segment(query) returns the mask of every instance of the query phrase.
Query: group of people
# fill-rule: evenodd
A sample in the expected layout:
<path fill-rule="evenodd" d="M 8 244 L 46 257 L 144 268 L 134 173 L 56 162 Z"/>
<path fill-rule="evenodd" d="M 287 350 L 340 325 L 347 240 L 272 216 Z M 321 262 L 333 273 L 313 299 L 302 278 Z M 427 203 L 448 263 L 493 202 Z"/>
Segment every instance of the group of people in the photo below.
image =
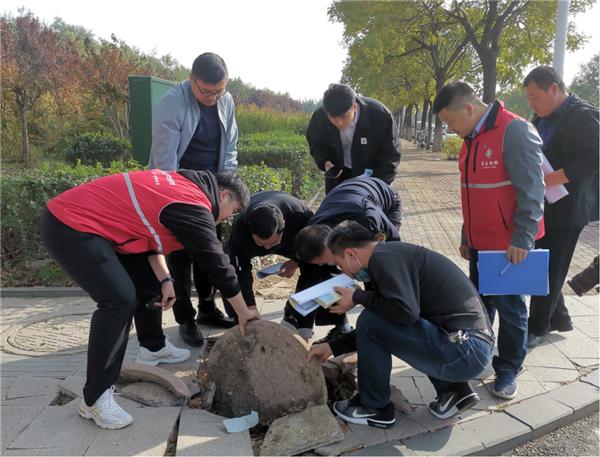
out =
<path fill-rule="evenodd" d="M 326 195 L 315 213 L 297 198 L 280 191 L 262 191 L 252 195 L 237 174 L 237 130 L 233 99 L 227 91 L 228 72 L 224 60 L 214 53 L 205 53 L 195 59 L 189 79 L 172 88 L 154 108 L 149 170 L 107 176 L 66 191 L 48 202 L 42 224 L 42 238 L 51 255 L 98 304 L 91 321 L 86 384 L 79 414 L 104 428 L 117 429 L 129 425 L 133 418 L 113 400 L 114 385 L 122 364 L 131 325 L 134 320 L 140 345 L 137 361 L 150 365 L 180 362 L 190 357 L 189 349 L 175 347 L 162 333 L 162 312 L 172 307 L 182 340 L 191 347 L 204 344 L 198 322 L 229 328 L 237 324 L 243 336 L 246 322 L 259 318 L 253 288 L 252 258 L 275 253 L 287 258 L 278 274 L 289 277 L 299 270 L 296 291 L 304 290 L 342 271 L 362 283 L 363 288 L 338 288 L 341 299 L 328 309 L 320 308 L 304 316 L 286 302 L 283 320 L 309 342 L 315 325 L 333 326 L 326 337 L 314 342 L 306 358 L 323 361 L 333 354 L 358 351 L 358 393 L 351 399 L 334 403 L 335 414 L 349 422 L 387 428 L 395 423 L 389 388 L 392 354 L 428 376 L 438 394 L 428 410 L 442 420 L 473 406 L 479 400 L 469 381 L 479 376 L 491 361 L 496 374 L 493 393 L 502 398 L 514 398 L 527 349 L 541 343 L 550 330 L 566 331 L 573 328 L 560 291 L 579 235 L 588 221 L 597 220 L 598 140 L 598 109 L 566 92 L 563 82 L 550 67 L 538 67 L 526 77 L 523 89 L 536 116 L 533 125 L 505 109 L 501 102 L 483 104 L 468 84 L 459 81 L 448 84 L 437 95 L 432 108 L 442 121 L 464 139 L 459 162 L 464 223 L 459 253 L 470 262 L 470 279 L 449 259 L 424 247 L 400 241 L 401 202 L 391 185 L 400 159 L 399 137 L 391 112 L 379 101 L 358 95 L 347 84 L 331 84 L 310 121 L 306 135 L 312 157 L 324 174 Z M 479 250 L 505 250 L 510 263 L 522 262 L 534 246 L 550 249 L 550 295 L 532 298 L 529 322 L 523 296 L 481 296 L 477 289 L 477 257 Z M 544 204 L 544 187 L 563 183 L 570 194 L 552 205 Z M 364 307 L 353 330 L 345 314 L 358 304 Z M 223 241 L 219 224 L 236 214 L 228 239 Z M 498 355 L 492 358 L 496 338 L 491 327 L 497 312 L 499 318 Z M 544 155 L 555 171 L 544 175 L 541 168 Z M 198 292 L 198 312 L 192 304 L 191 282 Z M 216 306 L 215 291 L 220 290 L 225 314 Z"/>

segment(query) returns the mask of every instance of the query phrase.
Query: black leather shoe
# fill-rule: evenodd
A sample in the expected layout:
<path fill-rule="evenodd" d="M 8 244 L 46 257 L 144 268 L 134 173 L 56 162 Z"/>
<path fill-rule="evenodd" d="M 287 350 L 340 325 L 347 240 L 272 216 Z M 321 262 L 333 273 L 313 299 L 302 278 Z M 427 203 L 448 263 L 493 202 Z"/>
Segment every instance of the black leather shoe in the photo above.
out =
<path fill-rule="evenodd" d="M 233 327 L 238 324 L 235 319 L 227 317 L 217 308 L 215 308 L 209 312 L 204 312 L 200 310 L 196 318 L 196 322 L 200 324 L 209 325 L 224 328 L 229 328 Z"/>
<path fill-rule="evenodd" d="M 179 326 L 179 334 L 182 338 L 185 343 L 191 346 L 197 347 L 201 347 L 204 343 L 203 336 L 195 321 L 191 321 L 186 323 Z"/>
<path fill-rule="evenodd" d="M 573 329 L 572 320 L 567 320 L 569 321 L 558 323 L 550 323 L 550 331 L 554 331 L 563 332 L 572 331 Z"/>

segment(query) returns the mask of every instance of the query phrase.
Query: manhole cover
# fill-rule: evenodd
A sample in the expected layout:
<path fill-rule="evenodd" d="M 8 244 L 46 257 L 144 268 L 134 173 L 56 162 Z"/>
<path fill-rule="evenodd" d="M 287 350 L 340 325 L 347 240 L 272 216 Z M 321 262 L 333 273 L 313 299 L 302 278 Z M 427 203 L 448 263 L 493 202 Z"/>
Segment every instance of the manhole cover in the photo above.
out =
<path fill-rule="evenodd" d="M 32 356 L 71 354 L 85 352 L 87 348 L 91 313 L 64 315 L 26 324 L 14 329 L 7 337 L 4 350 L 9 353 Z"/>

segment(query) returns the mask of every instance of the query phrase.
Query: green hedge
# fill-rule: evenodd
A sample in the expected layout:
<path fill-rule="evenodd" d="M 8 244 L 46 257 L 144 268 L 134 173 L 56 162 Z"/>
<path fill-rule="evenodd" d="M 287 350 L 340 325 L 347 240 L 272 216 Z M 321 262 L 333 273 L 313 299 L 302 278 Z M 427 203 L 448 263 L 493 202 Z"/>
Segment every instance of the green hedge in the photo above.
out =
<path fill-rule="evenodd" d="M 281 112 L 265 109 L 260 109 L 252 105 L 241 105 L 236 108 L 236 120 L 239 130 L 242 135 L 250 134 L 260 132 L 267 132 L 275 130 L 289 131 L 291 133 L 304 136 L 310 119 L 310 113 L 298 112 Z"/>
<path fill-rule="evenodd" d="M 308 145 L 304 136 L 294 134 L 284 131 L 272 131 L 251 134 L 242 136 L 238 143 L 238 157 L 240 165 L 257 165 L 264 164 L 271 168 L 291 170 L 291 193 L 300 198 L 308 198 L 314 194 L 323 183 L 322 173 L 318 169 L 309 153 Z"/>
<path fill-rule="evenodd" d="M 453 136 L 444 138 L 442 152 L 447 160 L 455 160 L 458 158 L 463 141 L 463 139 L 458 136 Z"/>
<path fill-rule="evenodd" d="M 47 254 L 42 244 L 39 232 L 41 215 L 47 201 L 67 189 L 105 175 L 145 168 L 137 162 L 113 162 L 110 167 L 78 165 L 73 166 L 61 164 L 45 165 L 38 169 L 17 171 L 2 175 L 0 179 L 1 207 L 0 235 L 2 239 L 1 250 L 2 286 L 62 285 L 68 282 L 59 267 L 53 262 L 47 261 Z M 240 174 L 253 193 L 262 190 L 280 190 L 291 192 L 291 172 L 287 170 L 275 170 L 263 165 L 254 165 L 240 168 Z"/>
<path fill-rule="evenodd" d="M 75 137 L 69 146 L 66 151 L 66 160 L 73 165 L 80 163 L 84 165 L 94 165 L 99 163 L 106 167 L 110 166 L 110 162 L 131 160 L 131 146 L 129 141 L 119 138 L 109 134 L 97 133 L 85 133 Z"/>

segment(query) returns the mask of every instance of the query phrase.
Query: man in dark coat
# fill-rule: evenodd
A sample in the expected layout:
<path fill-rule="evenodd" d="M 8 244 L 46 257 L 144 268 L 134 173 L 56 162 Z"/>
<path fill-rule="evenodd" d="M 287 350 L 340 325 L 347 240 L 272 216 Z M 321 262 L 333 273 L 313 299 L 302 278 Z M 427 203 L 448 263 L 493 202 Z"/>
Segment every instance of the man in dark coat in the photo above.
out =
<path fill-rule="evenodd" d="M 546 235 L 536 243 L 536 247 L 550 250 L 549 277 L 549 296 L 532 296 L 530 306 L 528 344 L 530 348 L 540 344 L 551 330 L 566 331 L 572 330 L 572 323 L 561 292 L 580 233 L 588 222 L 598 220 L 599 123 L 598 108 L 574 95 L 567 94 L 564 82 L 551 66 L 540 66 L 531 71 L 524 80 L 525 95 L 535 115 L 533 122 L 543 141 L 542 150 L 553 171 L 545 173 L 544 180 L 547 188 L 564 185 L 569 194 L 553 203 L 546 201 L 544 212 Z"/>
<path fill-rule="evenodd" d="M 314 112 L 309 124 L 306 135 L 310 150 L 317 166 L 325 172 L 326 194 L 344 180 L 364 174 L 379 178 L 389 184 L 393 181 L 400 158 L 400 140 L 392 115 L 388 108 L 380 102 L 374 99 L 357 95 L 352 88 L 343 84 L 332 84 L 324 94 L 323 105 Z"/>

